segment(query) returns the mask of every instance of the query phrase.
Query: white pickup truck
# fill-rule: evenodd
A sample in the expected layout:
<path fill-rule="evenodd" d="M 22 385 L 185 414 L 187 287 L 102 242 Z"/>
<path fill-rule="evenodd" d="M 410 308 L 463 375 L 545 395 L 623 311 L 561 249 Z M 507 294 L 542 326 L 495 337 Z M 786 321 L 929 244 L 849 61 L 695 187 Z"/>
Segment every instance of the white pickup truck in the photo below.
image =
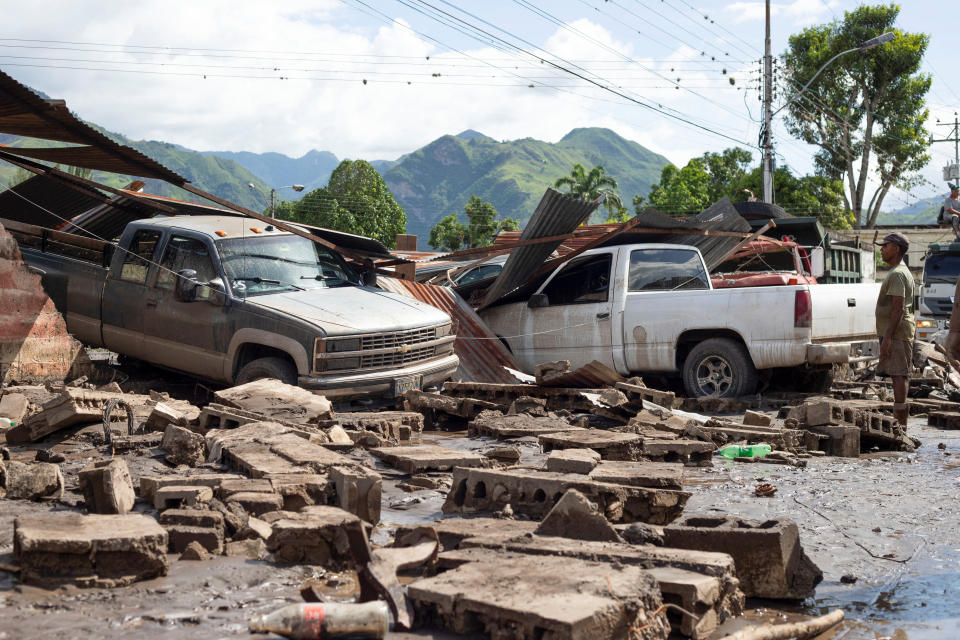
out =
<path fill-rule="evenodd" d="M 785 367 L 803 367 L 826 372 L 832 363 L 846 363 L 860 351 L 876 349 L 875 307 L 880 284 L 831 284 L 713 289 L 702 256 L 696 248 L 687 245 L 637 244 L 592 249 L 556 269 L 527 301 L 489 307 L 480 314 L 489 327 L 504 340 L 522 367 L 530 373 L 537 363 L 568 359 L 575 368 L 597 360 L 625 375 L 681 372 L 685 391 L 692 396 L 736 397 L 754 392 L 761 371 Z"/>

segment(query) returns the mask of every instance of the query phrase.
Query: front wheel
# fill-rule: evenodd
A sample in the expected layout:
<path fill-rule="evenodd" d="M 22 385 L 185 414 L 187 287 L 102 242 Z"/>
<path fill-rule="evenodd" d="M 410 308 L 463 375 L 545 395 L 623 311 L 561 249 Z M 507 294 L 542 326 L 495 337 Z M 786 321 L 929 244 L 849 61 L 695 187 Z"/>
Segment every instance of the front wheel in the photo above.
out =
<path fill-rule="evenodd" d="M 757 384 L 757 374 L 749 355 L 741 344 L 728 338 L 712 338 L 699 343 L 690 352 L 684 362 L 682 371 L 684 387 L 689 397 L 739 397 L 753 393 Z"/>
<path fill-rule="evenodd" d="M 235 384 L 240 385 L 260 379 L 269 378 L 277 379 L 286 384 L 296 385 L 298 381 L 298 374 L 296 368 L 291 362 L 279 357 L 267 357 L 254 360 L 243 366 L 237 374 Z"/>

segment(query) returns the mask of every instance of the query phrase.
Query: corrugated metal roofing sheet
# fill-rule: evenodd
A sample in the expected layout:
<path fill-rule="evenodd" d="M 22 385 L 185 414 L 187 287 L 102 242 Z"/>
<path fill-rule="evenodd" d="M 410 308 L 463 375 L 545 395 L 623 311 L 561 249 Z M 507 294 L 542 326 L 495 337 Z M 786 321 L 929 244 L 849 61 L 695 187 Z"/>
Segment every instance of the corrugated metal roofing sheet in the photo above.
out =
<path fill-rule="evenodd" d="M 77 118 L 68 110 L 65 101 L 44 99 L 5 73 L 0 72 L 0 133 L 10 134 L 84 145 L 80 147 L 29 149 L 3 147 L 8 153 L 76 166 L 144 177 L 161 179 L 177 185 L 188 183 L 186 179 L 136 150 L 117 143 Z"/>
<path fill-rule="evenodd" d="M 90 194 L 86 194 L 78 190 L 65 187 L 58 181 L 41 175 L 37 175 L 17 184 L 13 187 L 0 192 L 0 218 L 7 219 L 54 229 L 60 227 L 66 221 L 101 204 L 101 200 Z"/>
<path fill-rule="evenodd" d="M 599 206 L 599 201 L 590 202 L 577 199 L 548 188 L 520 236 L 520 241 L 571 234 Z M 551 242 L 520 247 L 512 251 L 501 272 L 486 292 L 481 309 L 489 305 L 521 284 L 544 262 L 563 241 L 558 240 Z"/>
<path fill-rule="evenodd" d="M 457 323 L 457 337 L 453 347 L 461 362 L 456 374 L 461 381 L 515 384 L 517 379 L 503 368 L 521 369 L 498 337 L 491 332 L 485 324 L 461 297 L 451 290 L 443 287 L 390 278 L 380 277 L 377 284 L 383 289 L 419 300 L 447 312 Z"/>
<path fill-rule="evenodd" d="M 600 389 L 613 386 L 618 382 L 624 382 L 626 379 L 614 370 L 598 361 L 594 360 L 579 368 L 561 375 L 554 376 L 540 382 L 539 386 L 549 387 Z"/>

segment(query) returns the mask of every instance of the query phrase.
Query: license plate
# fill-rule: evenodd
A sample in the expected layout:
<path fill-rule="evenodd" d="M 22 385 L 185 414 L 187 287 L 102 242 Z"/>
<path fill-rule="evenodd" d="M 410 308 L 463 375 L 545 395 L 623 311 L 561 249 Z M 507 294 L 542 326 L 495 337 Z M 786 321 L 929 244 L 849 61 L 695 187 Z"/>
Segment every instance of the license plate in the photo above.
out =
<path fill-rule="evenodd" d="M 394 379 L 394 396 L 401 396 L 404 392 L 417 389 L 418 391 L 422 386 L 422 375 L 413 375 L 400 377 Z"/>

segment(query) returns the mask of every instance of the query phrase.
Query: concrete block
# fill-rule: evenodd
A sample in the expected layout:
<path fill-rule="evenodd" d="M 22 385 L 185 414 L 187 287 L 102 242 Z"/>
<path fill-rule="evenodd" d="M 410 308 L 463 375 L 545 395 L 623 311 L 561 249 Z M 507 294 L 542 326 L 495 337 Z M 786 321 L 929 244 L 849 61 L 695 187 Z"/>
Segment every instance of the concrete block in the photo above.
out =
<path fill-rule="evenodd" d="M 161 447 L 167 451 L 166 461 L 176 466 L 183 464 L 193 467 L 202 464 L 206 458 L 206 447 L 204 437 L 185 428 L 169 423 L 165 429 Z"/>
<path fill-rule="evenodd" d="M 598 511 L 597 505 L 591 502 L 581 493 L 575 489 L 569 489 L 547 514 L 534 533 L 543 536 L 556 536 L 580 540 L 621 541 L 620 536 L 603 514 Z"/>
<path fill-rule="evenodd" d="M 267 522 L 256 517 L 251 516 L 248 520 L 247 525 L 234 536 L 238 539 L 254 538 L 264 540 L 268 540 L 272 532 L 272 525 Z"/>
<path fill-rule="evenodd" d="M 180 556 L 178 560 L 193 561 L 201 561 L 210 559 L 210 554 L 199 542 L 195 541 L 188 544 Z"/>
<path fill-rule="evenodd" d="M 601 454 L 592 449 L 572 449 L 555 449 L 550 451 L 546 463 L 546 470 L 551 472 L 562 473 L 589 474 L 601 460 Z"/>
<path fill-rule="evenodd" d="M 790 519 L 778 519 L 761 522 L 722 516 L 691 516 L 664 529 L 664 544 L 671 547 L 726 553 L 733 557 L 741 587 L 746 596 L 776 599 L 803 599 L 814 595 L 814 588 L 823 578 L 822 572 L 805 554 L 800 544 L 797 525 Z"/>
<path fill-rule="evenodd" d="M 214 528 L 223 530 L 224 526 L 224 517 L 220 512 L 212 510 L 188 509 L 168 509 L 160 514 L 158 520 L 163 525 L 181 525 L 193 527 Z"/>
<path fill-rule="evenodd" d="M 87 508 L 91 513 L 106 514 L 124 514 L 132 509 L 136 498 L 128 468 L 126 462 L 121 458 L 113 458 L 108 460 L 94 461 L 79 472 L 79 486 L 84 496 Z"/>
<path fill-rule="evenodd" d="M 302 507 L 317 504 L 326 504 L 335 494 L 335 484 L 325 475 L 301 473 L 271 475 L 270 479 L 275 491 L 283 497 L 283 509 L 289 511 L 299 511 Z"/>
<path fill-rule="evenodd" d="M 243 479 L 241 475 L 221 473 L 209 473 L 192 475 L 180 474 L 172 474 L 160 476 L 140 476 L 140 496 L 149 502 L 153 502 L 157 490 L 164 487 L 175 485 L 184 485 L 205 486 L 217 491 L 221 483 L 225 481 Z"/>
<path fill-rule="evenodd" d="M 408 438 L 399 438 L 399 426 L 407 426 L 412 432 L 421 433 L 424 427 L 424 415 L 415 411 L 382 411 L 380 412 L 353 412 L 337 413 L 334 419 L 326 420 L 318 420 L 314 423 L 321 428 L 328 428 L 338 424 L 348 431 L 371 431 L 386 438 L 401 439 L 410 439 Z"/>
<path fill-rule="evenodd" d="M 575 431 L 546 434 L 537 437 L 544 452 L 549 452 L 555 449 L 588 448 L 600 453 L 602 459 L 609 460 L 635 460 L 639 457 L 643 439 L 639 434 L 610 431 L 596 429 L 584 429 Z"/>
<path fill-rule="evenodd" d="M 627 522 L 640 521 L 656 524 L 666 524 L 679 516 L 690 494 L 682 491 L 610 484 L 598 482 L 578 474 L 563 474 L 522 469 L 505 470 L 456 468 L 453 474 L 453 484 L 442 508 L 445 513 L 473 513 L 502 510 L 508 503 L 514 511 L 538 519 L 543 517 L 569 489 L 576 489 L 597 505 L 610 522 Z"/>
<path fill-rule="evenodd" d="M 86 515 L 58 513 L 18 517 L 14 524 L 14 558 L 20 569 L 20 579 L 25 583 L 49 588 L 69 584 L 85 587 L 115 587 L 166 574 L 168 568 L 166 554 L 168 539 L 167 533 L 153 518 L 137 514 L 115 515 Z"/>
<path fill-rule="evenodd" d="M 36 500 L 62 492 L 64 488 L 64 483 L 60 468 L 57 464 L 41 462 L 25 463 L 14 461 L 1 461 L 0 466 L 0 485 L 5 491 L 5 498 L 10 499 Z"/>
<path fill-rule="evenodd" d="M 636 462 L 608 461 L 601 461 L 589 474 L 590 479 L 600 482 L 632 486 L 682 490 L 683 483 L 684 465 L 680 463 L 670 463 L 652 462 L 644 460 Z"/>
<path fill-rule="evenodd" d="M 212 490 L 208 487 L 200 485 L 169 485 L 156 490 L 154 494 L 154 507 L 161 511 L 168 508 L 179 508 L 183 506 L 190 507 L 210 500 L 213 496 Z"/>
<path fill-rule="evenodd" d="M 380 521 L 382 496 L 382 479 L 380 475 L 372 470 L 361 467 L 351 466 L 347 467 L 333 467 L 329 473 L 329 479 L 334 484 L 337 505 L 342 509 L 374 525 Z"/>
<path fill-rule="evenodd" d="M 861 428 L 854 425 L 821 425 L 808 427 L 811 431 L 827 436 L 826 440 L 820 443 L 818 449 L 825 451 L 829 455 L 843 457 L 860 457 L 860 444 Z"/>
<path fill-rule="evenodd" d="M 484 462 L 484 457 L 478 453 L 433 445 L 419 445 L 415 446 L 373 448 L 369 452 L 389 465 L 409 474 L 419 473 L 427 471 L 447 471 L 457 466 L 469 467 L 482 466 Z"/>
<path fill-rule="evenodd" d="M 220 483 L 216 493 L 221 499 L 225 499 L 236 493 L 276 493 L 272 480 L 267 478 L 245 478 L 241 479 L 228 479 Z"/>
<path fill-rule="evenodd" d="M 293 422 L 308 423 L 312 421 L 333 418 L 332 404 L 322 395 L 318 395 L 300 387 L 286 384 L 274 379 L 262 379 L 216 392 L 215 397 L 219 403 L 260 414 L 269 419 L 274 418 Z"/>
<path fill-rule="evenodd" d="M 218 555 L 222 553 L 224 541 L 224 532 L 222 528 L 193 526 L 177 524 L 163 525 L 169 537 L 169 552 L 174 553 L 181 553 L 192 543 L 198 543 L 209 552 Z"/>
<path fill-rule="evenodd" d="M 266 544 L 278 562 L 320 565 L 329 569 L 342 568 L 356 568 L 351 548 L 351 541 L 348 534 L 348 528 L 362 527 L 359 518 L 355 515 L 336 507 L 318 505 L 307 507 L 297 513 L 288 513 L 276 520 L 271 522 L 272 532 Z"/>
<path fill-rule="evenodd" d="M 665 462 L 678 462 L 692 466 L 712 466 L 712 458 L 715 448 L 713 442 L 680 438 L 666 439 L 651 437 L 643 437 L 642 452 L 643 457 L 651 460 Z"/>
<path fill-rule="evenodd" d="M 527 520 L 518 520 L 480 517 L 466 518 L 453 517 L 432 521 L 428 525 L 436 531 L 442 550 L 456 550 L 464 540 L 480 536 L 486 539 L 496 538 L 506 540 L 534 533 L 539 523 Z M 405 537 L 412 534 L 419 538 L 417 531 L 422 525 L 399 525 L 395 535 L 396 544 L 403 546 Z"/>
<path fill-rule="evenodd" d="M 253 560 L 261 560 L 267 553 L 264 541 L 260 539 L 246 539 L 243 540 L 227 542 L 224 547 L 224 555 L 244 557 Z"/>
<path fill-rule="evenodd" d="M 526 414 L 536 416 L 547 416 L 546 403 L 545 399 L 527 396 L 521 396 L 511 403 L 508 410 L 508 415 Z"/>
<path fill-rule="evenodd" d="M 720 622 L 720 616 L 716 606 L 721 598 L 721 587 L 719 578 L 691 571 L 669 567 L 652 567 L 647 572 L 656 580 L 664 602 L 677 605 L 697 616 L 697 620 L 674 610 L 668 610 L 667 617 L 674 631 L 696 640 L 704 640 L 712 634 Z"/>
<path fill-rule="evenodd" d="M 512 415 L 504 415 L 499 412 L 489 411 L 480 414 L 468 423 L 468 435 L 473 436 L 485 436 L 497 439 L 504 439 L 572 431 L 581 429 L 570 424 L 566 419 L 554 415 L 542 416 L 532 416 L 524 414 Z"/>
<path fill-rule="evenodd" d="M 65 387 L 59 396 L 42 405 L 41 411 L 30 416 L 5 434 L 9 443 L 22 443 L 35 441 L 64 428 L 78 424 L 102 422 L 104 408 L 110 400 L 119 398 L 131 403 L 139 402 L 136 396 L 112 393 L 69 387 Z M 147 401 L 142 398 L 141 403 Z"/>
<path fill-rule="evenodd" d="M 559 360 L 537 364 L 534 368 L 534 375 L 536 380 L 536 384 L 541 385 L 544 381 L 549 382 L 550 378 L 563 376 L 571 371 L 571 362 L 568 360 Z"/>
<path fill-rule="evenodd" d="M 772 417 L 766 414 L 750 410 L 747 410 L 744 415 L 743 422 L 744 425 L 759 426 L 770 426 L 772 422 Z"/>
<path fill-rule="evenodd" d="M 806 403 L 805 416 L 807 426 L 833 425 L 837 425 L 842 423 L 844 419 L 842 407 L 836 403 L 829 401 L 822 401 L 818 402 Z"/>
<path fill-rule="evenodd" d="M 164 431 L 168 425 L 172 424 L 183 427 L 187 427 L 199 419 L 200 409 L 184 401 L 165 400 L 154 405 L 144 427 L 149 431 Z"/>
<path fill-rule="evenodd" d="M 406 590 L 414 605 L 418 619 L 429 625 L 438 625 L 457 634 L 486 635 L 496 638 L 550 638 L 554 640 L 598 640 L 623 638 L 629 626 L 645 628 L 645 638 L 667 638 L 669 628 L 664 616 L 654 613 L 661 604 L 660 592 L 652 578 L 639 567 L 619 566 L 570 558 L 536 557 L 512 554 L 506 559 L 499 554 L 487 552 L 486 557 L 481 557 L 435 576 L 413 582 Z"/>
<path fill-rule="evenodd" d="M 0 417 L 6 418 L 10 420 L 16 425 L 21 423 L 24 419 L 29 408 L 29 399 L 24 395 L 17 393 L 7 391 L 0 399 Z"/>
<path fill-rule="evenodd" d="M 223 500 L 228 507 L 232 503 L 238 504 L 248 513 L 254 515 L 260 515 L 265 513 L 282 509 L 284 502 L 283 497 L 276 493 L 250 492 L 238 492 L 231 495 Z"/>

